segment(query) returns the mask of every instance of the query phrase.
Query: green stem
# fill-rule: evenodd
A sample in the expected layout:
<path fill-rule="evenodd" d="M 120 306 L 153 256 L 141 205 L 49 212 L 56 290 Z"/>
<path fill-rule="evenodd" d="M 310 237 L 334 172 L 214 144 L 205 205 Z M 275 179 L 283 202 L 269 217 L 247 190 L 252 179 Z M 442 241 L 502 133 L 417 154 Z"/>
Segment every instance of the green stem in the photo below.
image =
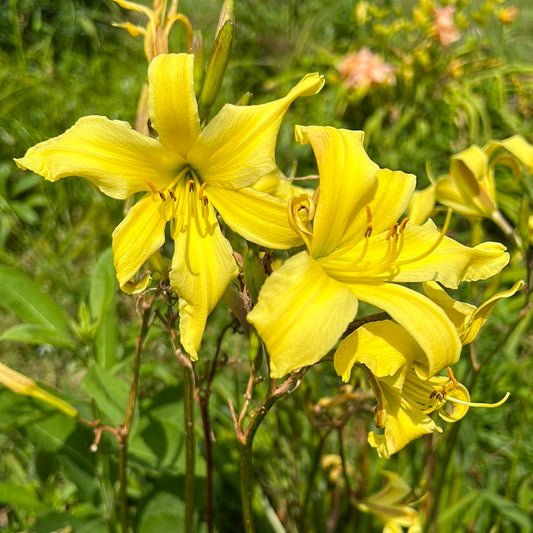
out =
<path fill-rule="evenodd" d="M 142 302 L 141 327 L 136 342 L 136 346 L 132 365 L 129 397 L 124 421 L 120 428 L 118 433 L 119 443 L 118 457 L 119 499 L 119 511 L 122 533 L 128 533 L 129 529 L 129 517 L 127 499 L 127 459 L 129 435 L 134 414 L 139 382 L 139 378 L 143 347 L 153 318 L 152 311 L 152 306 L 153 300 L 146 302 Z"/>
<path fill-rule="evenodd" d="M 193 366 L 189 358 L 179 349 L 177 353 L 178 360 L 183 369 L 184 375 L 184 412 L 186 443 L 186 462 L 185 485 L 185 526 L 184 531 L 187 533 L 192 533 L 193 529 L 195 484 L 195 455 L 196 449 L 194 423 L 194 406 L 195 378 Z"/>
<path fill-rule="evenodd" d="M 309 368 L 306 367 L 300 371 L 292 374 L 277 388 L 275 380 L 272 381 L 268 394 L 259 407 L 253 410 L 250 416 L 250 421 L 245 431 L 242 430 L 240 422 L 244 417 L 245 412 L 242 412 L 238 419 L 230 401 L 230 406 L 237 436 L 237 440 L 240 446 L 240 481 L 242 513 L 245 533 L 255 533 L 255 528 L 252 511 L 252 495 L 253 491 L 252 484 L 253 475 L 252 452 L 254 437 L 260 425 L 277 400 L 283 396 L 297 383 Z"/>

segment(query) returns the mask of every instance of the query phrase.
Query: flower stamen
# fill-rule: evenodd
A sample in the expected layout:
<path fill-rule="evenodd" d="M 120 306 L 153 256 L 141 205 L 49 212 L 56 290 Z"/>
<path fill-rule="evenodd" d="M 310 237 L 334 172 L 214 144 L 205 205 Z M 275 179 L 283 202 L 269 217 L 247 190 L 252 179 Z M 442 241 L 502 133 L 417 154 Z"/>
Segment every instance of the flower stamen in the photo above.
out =
<path fill-rule="evenodd" d="M 190 193 L 194 192 L 195 188 L 195 184 L 194 180 L 189 180 L 188 187 L 188 189 Z"/>
<path fill-rule="evenodd" d="M 145 179 L 146 184 L 147 184 L 153 193 L 156 194 L 158 191 L 154 185 L 147 179 Z"/>

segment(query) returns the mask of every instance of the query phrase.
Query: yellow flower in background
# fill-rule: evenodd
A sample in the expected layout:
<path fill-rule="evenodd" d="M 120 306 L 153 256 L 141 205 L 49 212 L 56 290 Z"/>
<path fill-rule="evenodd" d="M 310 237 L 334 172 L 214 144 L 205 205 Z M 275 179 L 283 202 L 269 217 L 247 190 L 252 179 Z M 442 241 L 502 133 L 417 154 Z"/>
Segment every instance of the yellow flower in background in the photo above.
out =
<path fill-rule="evenodd" d="M 149 62 L 155 57 L 160 54 L 166 54 L 169 52 L 168 45 L 169 36 L 173 26 L 178 21 L 182 22 L 187 29 L 188 49 L 190 49 L 192 39 L 193 31 L 187 18 L 183 15 L 177 13 L 178 0 L 172 0 L 171 4 L 167 11 L 167 1 L 159 0 L 153 0 L 153 10 L 139 3 L 124 0 L 112 0 L 123 8 L 145 15 L 148 19 L 146 27 L 134 25 L 128 22 L 122 23 L 114 23 L 113 26 L 123 28 L 134 37 L 142 35 L 144 39 L 144 48 L 145 54 Z"/>
<path fill-rule="evenodd" d="M 411 505 L 417 502 L 409 502 L 409 498 L 412 492 L 412 490 L 402 477 L 391 471 L 382 470 L 381 473 L 386 479 L 386 483 L 383 489 L 376 493 L 356 503 L 357 508 L 361 511 L 375 515 L 384 525 L 383 533 L 403 533 L 403 528 L 408 527 L 408 533 L 419 533 L 422 531 L 419 514 Z"/>
<path fill-rule="evenodd" d="M 457 360 L 461 347 L 456 329 L 441 308 L 423 295 L 399 284 L 435 280 L 449 287 L 456 287 L 460 282 L 486 278 L 500 271 L 509 261 L 502 244 L 485 243 L 473 248 L 466 247 L 447 237 L 430 220 L 422 226 L 415 226 L 406 221 L 396 222 L 407 207 L 415 186 L 415 176 L 380 168 L 367 157 L 363 147 L 363 133 L 326 127 L 298 127 L 295 135 L 302 144 L 311 143 L 318 163 L 320 186 L 313 198 L 304 195 L 291 199 L 289 216 L 295 229 L 306 243 L 307 249 L 291 257 L 267 279 L 261 290 L 258 303 L 247 317 L 264 341 L 269 352 L 272 377 L 280 377 L 293 370 L 316 363 L 333 347 L 357 312 L 359 299 L 385 311 L 414 337 L 425 353 L 430 354 L 428 375 L 436 361 L 439 367 L 451 365 Z"/>
<path fill-rule="evenodd" d="M 53 182 L 68 176 L 80 176 L 88 179 L 104 193 L 114 198 L 123 199 L 140 192 L 144 194 L 113 233 L 114 262 L 120 287 L 125 289 L 148 258 L 165 243 L 165 225 L 170 221 L 170 232 L 175 244 L 169 281 L 179 297 L 181 343 L 191 358 L 196 359 L 207 317 L 230 282 L 238 273 L 231 246 L 221 232 L 215 209 L 232 229 L 249 240 L 269 248 L 290 248 L 303 242 L 287 222 L 286 202 L 251 188 L 258 179 L 276 168 L 274 150 L 279 127 L 289 104 L 299 96 L 317 94 L 324 80 L 316 74 L 308 74 L 285 97 L 267 104 L 248 106 L 226 105 L 202 130 L 194 91 L 193 68 L 194 56 L 186 53 L 155 56 L 149 68 L 149 111 L 152 124 L 159 138 L 153 139 L 133 130 L 128 123 L 97 116 L 84 117 L 63 134 L 30 148 L 24 157 L 15 161 L 20 168 L 32 170 Z"/>
<path fill-rule="evenodd" d="M 1 363 L 0 364 L 0 383 L 17 394 L 31 397 L 44 402 L 58 409 L 70 417 L 77 417 L 78 413 L 77 409 L 58 397 L 38 386 L 36 382 L 22 374 Z"/>
<path fill-rule="evenodd" d="M 447 376 L 435 375 L 447 366 L 443 361 L 432 360 L 432 355 L 424 352 L 407 331 L 399 325 L 387 320 L 380 322 L 373 322 L 359 328 L 341 342 L 334 356 L 335 369 L 344 381 L 349 381 L 354 364 L 360 366 L 366 373 L 377 400 L 375 416 L 375 424 L 378 429 L 383 429 L 383 434 L 369 432 L 368 439 L 369 444 L 376 449 L 379 455 L 386 458 L 402 449 L 410 442 L 426 434 L 443 431 L 430 416 L 435 411 L 445 422 L 454 422 L 462 418 L 468 410 L 469 406 L 482 407 L 497 407 L 507 399 L 508 394 L 499 402 L 492 404 L 472 403 L 467 389 L 456 381 L 450 369 Z"/>
<path fill-rule="evenodd" d="M 533 173 L 533 146 L 520 136 L 516 135 L 502 141 L 491 141 L 482 148 L 475 145 L 451 157 L 449 173 L 439 177 L 427 188 L 414 194 L 409 209 L 409 214 L 412 219 L 419 223 L 423 222 L 430 214 L 434 207 L 436 201 L 467 217 L 484 217 L 492 219 L 507 234 L 514 232 L 498 209 L 497 198 L 494 175 L 496 165 L 502 165 L 508 167 L 516 178 L 520 175 L 523 166 L 529 174 Z"/>

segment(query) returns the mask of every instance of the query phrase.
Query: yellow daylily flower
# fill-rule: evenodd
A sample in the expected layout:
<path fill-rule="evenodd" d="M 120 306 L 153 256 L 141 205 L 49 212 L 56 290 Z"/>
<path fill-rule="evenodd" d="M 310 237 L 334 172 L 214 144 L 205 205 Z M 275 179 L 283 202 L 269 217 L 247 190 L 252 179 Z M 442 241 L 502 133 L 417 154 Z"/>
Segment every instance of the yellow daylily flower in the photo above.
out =
<path fill-rule="evenodd" d="M 407 501 L 412 491 L 402 477 L 391 471 L 382 470 L 381 473 L 386 479 L 386 484 L 382 490 L 356 503 L 358 509 L 364 512 L 370 513 L 376 516 L 384 525 L 383 533 L 403 533 L 403 528 L 408 527 L 408 533 L 418 533 L 422 531 L 419 514 Z"/>
<path fill-rule="evenodd" d="M 472 342 L 476 337 L 479 331 L 484 325 L 493 309 L 499 300 L 510 297 L 523 288 L 524 282 L 519 279 L 510 289 L 498 293 L 494 295 L 478 307 L 464 302 L 457 301 L 452 298 L 435 282 L 428 282 L 423 284 L 423 289 L 425 294 L 442 308 L 456 327 L 459 333 L 462 344 L 466 345 Z"/>
<path fill-rule="evenodd" d="M 113 26 L 123 28 L 134 37 L 142 35 L 144 39 L 144 49 L 148 62 L 160 54 L 166 54 L 169 52 L 168 45 L 169 36 L 174 24 L 179 21 L 184 24 L 187 31 L 188 49 L 190 49 L 193 35 L 193 30 L 187 17 L 177 13 L 178 0 L 173 0 L 167 11 L 167 1 L 159 0 L 153 0 L 153 9 L 138 3 L 125 0 L 112 0 L 125 9 L 143 14 L 147 17 L 148 21 L 145 27 L 134 25 L 128 22 L 122 23 L 114 23 Z"/>
<path fill-rule="evenodd" d="M 457 287 L 458 282 L 486 278 L 501 270 L 510 259 L 500 243 L 484 243 L 474 248 L 465 247 L 439 232 L 432 220 L 421 226 L 412 225 L 405 218 L 399 225 L 397 221 L 405 210 L 415 187 L 415 176 L 380 168 L 369 159 L 363 148 L 363 132 L 341 130 L 329 127 L 299 127 L 295 128 L 297 140 L 303 144 L 310 142 L 317 160 L 321 185 L 312 199 L 307 194 L 291 199 L 289 217 L 293 226 L 305 242 L 307 249 L 291 257 L 267 279 L 262 288 L 258 302 L 248 317 L 264 341 L 270 355 L 271 377 L 280 377 L 293 370 L 316 363 L 333 347 L 357 312 L 359 300 L 367 302 L 387 312 L 397 322 L 407 329 L 426 353 L 432 354 L 427 373 L 432 374 L 433 361 L 450 365 L 457 360 L 461 347 L 456 329 L 441 308 L 419 293 L 398 283 L 436 280 L 448 287 Z"/>
<path fill-rule="evenodd" d="M 472 403 L 467 389 L 455 380 L 450 369 L 447 377 L 427 373 L 430 355 L 425 353 L 405 329 L 390 321 L 383 321 L 368 324 L 359 328 L 341 342 L 334 356 L 335 369 L 344 381 L 348 381 L 354 364 L 360 366 L 367 375 L 377 400 L 375 419 L 376 428 L 385 430 L 382 436 L 371 431 L 368 436 L 368 443 L 376 449 L 379 455 L 386 458 L 400 450 L 410 442 L 425 434 L 443 431 L 429 415 L 436 411 L 445 422 L 454 422 L 462 418 L 468 410 L 469 406 L 482 407 L 496 407 L 508 398 L 508 394 L 499 402 L 492 404 Z M 435 374 L 446 367 L 435 365 Z"/>
<path fill-rule="evenodd" d="M 283 98 L 266 104 L 251 106 L 226 105 L 202 130 L 194 91 L 193 68 L 194 56 L 185 53 L 155 56 L 149 68 L 149 108 L 152 125 L 158 135 L 157 141 L 133 130 L 128 123 L 97 116 L 84 117 L 63 134 L 30 148 L 24 157 L 15 161 L 20 168 L 32 170 L 53 182 L 68 176 L 80 176 L 88 179 L 107 195 L 121 200 L 141 191 L 145 195 L 133 206 L 113 234 L 114 261 L 120 287 L 125 289 L 147 259 L 162 246 L 165 240 L 165 227 L 168 221 L 175 246 L 169 281 L 179 297 L 181 343 L 191 358 L 196 359 L 207 317 L 231 281 L 238 273 L 231 246 L 221 232 L 215 210 L 233 230 L 249 240 L 269 248 L 287 248 L 299 245 L 302 241 L 287 222 L 286 202 L 256 190 L 252 187 L 259 178 L 276 168 L 274 150 L 279 127 L 289 104 L 299 96 L 317 94 L 324 82 L 318 74 L 308 74 Z"/>
<path fill-rule="evenodd" d="M 42 401 L 60 410 L 67 415 L 71 417 L 77 417 L 78 413 L 77 409 L 53 394 L 39 387 L 35 381 L 3 364 L 4 363 L 0 363 L 0 383 L 17 394 L 32 397 Z"/>

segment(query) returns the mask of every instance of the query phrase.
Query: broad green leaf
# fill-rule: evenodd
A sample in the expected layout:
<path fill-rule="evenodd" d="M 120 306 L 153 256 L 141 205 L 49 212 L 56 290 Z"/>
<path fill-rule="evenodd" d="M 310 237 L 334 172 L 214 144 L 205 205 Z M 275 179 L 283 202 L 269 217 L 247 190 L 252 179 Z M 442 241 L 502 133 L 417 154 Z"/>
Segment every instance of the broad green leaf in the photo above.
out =
<path fill-rule="evenodd" d="M 106 523 L 105 517 L 98 515 L 96 509 L 93 515 L 85 516 L 76 516 L 72 513 L 49 512 L 38 516 L 32 529 L 36 533 L 49 533 L 52 531 L 61 531 L 70 526 L 70 531 L 77 533 L 109 533 L 109 527 Z"/>
<path fill-rule="evenodd" d="M 144 507 L 136 530 L 140 533 L 166 533 L 170 531 L 176 531 L 178 524 L 183 524 L 185 516 L 184 502 L 175 495 L 167 492 L 158 492 L 153 494 Z"/>
<path fill-rule="evenodd" d="M 84 387 L 101 411 L 108 417 L 112 424 L 117 426 L 122 423 L 124 418 L 129 394 L 129 384 L 117 377 L 103 367 L 96 363 L 89 369 L 82 382 Z"/>
<path fill-rule="evenodd" d="M 113 261 L 112 249 L 107 249 L 100 257 L 95 267 L 91 286 L 89 303 L 92 317 L 96 320 L 98 325 L 96 329 L 94 338 L 97 360 L 105 369 L 110 369 L 117 363 L 118 339 L 118 325 L 116 313 L 116 295 L 118 287 Z"/>
<path fill-rule="evenodd" d="M 38 285 L 21 273 L 7 267 L 0 265 L 0 305 L 13 312 L 24 321 L 29 323 L 38 324 L 57 331 L 59 335 L 69 339 L 70 334 L 65 317 L 61 308 L 52 300 L 47 295 L 43 293 Z"/>
<path fill-rule="evenodd" d="M 47 509 L 47 506 L 41 502 L 33 488 L 27 485 L 20 485 L 12 483 L 0 483 L 0 504 L 13 506 L 16 510 L 22 508 L 34 511 L 42 511 Z"/>
<path fill-rule="evenodd" d="M 107 249 L 100 257 L 95 267 L 92 279 L 89 302 L 92 318 L 98 321 L 101 321 L 108 308 L 115 299 L 118 286 L 116 279 L 116 275 L 113 263 L 112 249 Z"/>
<path fill-rule="evenodd" d="M 38 324 L 18 324 L 4 331 L 0 335 L 0 340 L 6 340 L 26 343 L 31 344 L 48 344 L 57 347 L 73 349 L 76 346 L 71 336 L 66 336 L 57 330 Z"/>

